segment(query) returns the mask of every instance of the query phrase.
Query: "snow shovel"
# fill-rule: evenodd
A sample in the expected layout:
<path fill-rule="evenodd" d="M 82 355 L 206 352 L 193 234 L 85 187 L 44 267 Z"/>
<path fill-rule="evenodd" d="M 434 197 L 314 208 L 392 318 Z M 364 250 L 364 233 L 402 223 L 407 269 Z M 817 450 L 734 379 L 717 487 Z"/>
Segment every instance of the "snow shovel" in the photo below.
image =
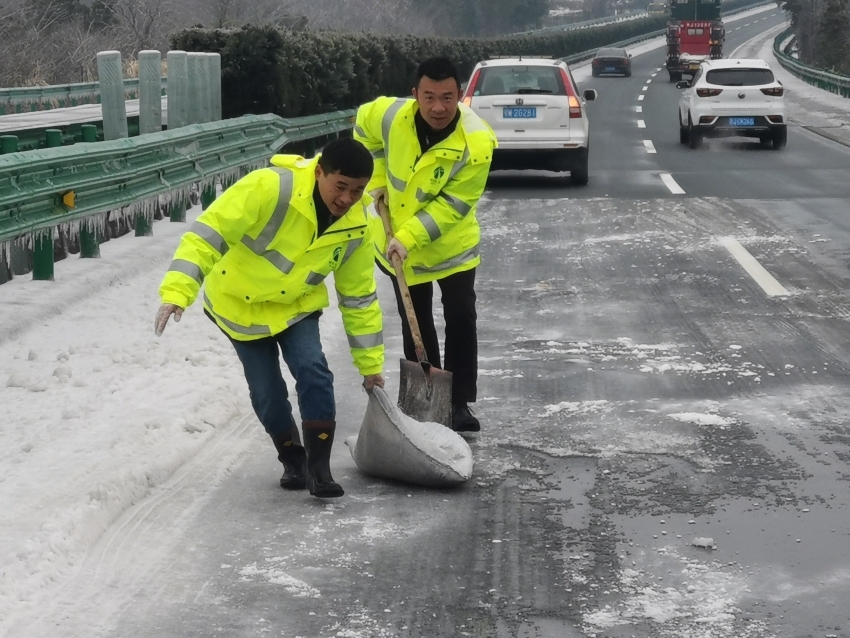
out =
<path fill-rule="evenodd" d="M 433 367 L 428 361 L 404 272 L 402 260 L 397 253 L 393 253 L 391 259 L 414 343 L 418 362 L 400 359 L 400 380 L 398 404 L 401 411 L 418 421 L 439 423 L 451 428 L 452 373 Z M 376 209 L 382 221 L 389 242 L 394 236 L 385 205 L 382 200 L 377 200 Z"/>

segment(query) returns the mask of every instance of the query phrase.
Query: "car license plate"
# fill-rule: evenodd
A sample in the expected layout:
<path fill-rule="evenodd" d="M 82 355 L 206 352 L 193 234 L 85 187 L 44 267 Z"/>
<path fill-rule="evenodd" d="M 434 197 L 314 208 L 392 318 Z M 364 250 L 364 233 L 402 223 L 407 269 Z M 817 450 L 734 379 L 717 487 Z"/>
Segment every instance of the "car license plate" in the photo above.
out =
<path fill-rule="evenodd" d="M 755 125 L 755 121 L 753 117 L 729 117 L 729 125 L 742 127 L 753 126 Z"/>
<path fill-rule="evenodd" d="M 613 67 L 606 67 L 605 70 L 606 71 L 612 72 L 616 70 L 615 67 L 611 66 Z"/>
<path fill-rule="evenodd" d="M 503 117 L 506 119 L 535 119 L 537 115 L 536 107 L 505 107 L 503 110 Z"/>

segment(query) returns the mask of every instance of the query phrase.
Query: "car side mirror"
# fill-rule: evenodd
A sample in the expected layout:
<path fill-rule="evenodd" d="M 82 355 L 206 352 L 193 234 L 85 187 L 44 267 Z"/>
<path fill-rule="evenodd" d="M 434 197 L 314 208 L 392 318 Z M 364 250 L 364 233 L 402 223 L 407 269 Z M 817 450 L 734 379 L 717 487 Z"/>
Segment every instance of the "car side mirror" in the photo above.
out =
<path fill-rule="evenodd" d="M 583 92 L 583 97 L 585 101 L 595 101 L 598 97 L 598 92 L 594 89 L 588 89 Z"/>
<path fill-rule="evenodd" d="M 676 84 L 676 88 L 679 89 L 686 89 L 691 87 L 691 82 L 689 81 L 684 80 L 682 81 L 678 81 Z"/>

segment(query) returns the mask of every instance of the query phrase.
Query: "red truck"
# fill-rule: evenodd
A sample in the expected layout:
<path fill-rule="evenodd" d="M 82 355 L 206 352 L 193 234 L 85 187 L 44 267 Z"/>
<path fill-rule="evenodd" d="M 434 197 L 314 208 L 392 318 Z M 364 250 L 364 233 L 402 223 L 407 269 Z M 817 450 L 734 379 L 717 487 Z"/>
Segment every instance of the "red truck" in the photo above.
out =
<path fill-rule="evenodd" d="M 667 46 L 666 65 L 670 78 L 670 82 L 677 82 L 685 75 L 693 76 L 703 59 L 718 59 L 722 57 L 725 37 L 725 29 L 721 19 L 721 0 L 671 0 L 670 9 L 670 18 L 667 25 Z"/>

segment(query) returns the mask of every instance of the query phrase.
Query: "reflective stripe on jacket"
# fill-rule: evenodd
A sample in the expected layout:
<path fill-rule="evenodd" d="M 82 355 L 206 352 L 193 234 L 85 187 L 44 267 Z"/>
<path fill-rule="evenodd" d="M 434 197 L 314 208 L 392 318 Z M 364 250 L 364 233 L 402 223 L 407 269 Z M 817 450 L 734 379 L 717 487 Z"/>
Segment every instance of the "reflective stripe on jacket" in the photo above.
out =
<path fill-rule="evenodd" d="M 496 140 L 493 130 L 468 107 L 460 105 L 461 116 L 455 132 L 422 155 L 413 117 L 419 108 L 415 100 L 383 97 L 359 107 L 354 136 L 369 149 L 375 161 L 375 170 L 368 189 L 387 188 L 393 233 L 409 251 L 405 272 L 409 284 L 423 283 L 476 267 L 480 262 L 479 250 L 480 230 L 476 216 L 476 206 L 485 188 Z M 385 257 L 387 240 L 379 219 L 373 218 L 378 258 L 391 269 Z"/>
<path fill-rule="evenodd" d="M 253 171 L 225 191 L 195 222 L 183 237 L 159 290 L 163 302 L 187 307 L 194 302 L 204 284 L 204 305 L 216 322 L 233 339 L 247 341 L 277 334 L 310 314 L 330 305 L 324 279 L 333 271 L 338 302 L 355 365 L 363 376 L 382 372 L 384 355 L 381 314 L 374 275 L 374 241 L 366 210 L 367 196 L 331 225 L 319 238 L 313 197 L 318 159 L 308 160 L 295 156 L 277 155 L 271 159 L 273 167 Z"/>

